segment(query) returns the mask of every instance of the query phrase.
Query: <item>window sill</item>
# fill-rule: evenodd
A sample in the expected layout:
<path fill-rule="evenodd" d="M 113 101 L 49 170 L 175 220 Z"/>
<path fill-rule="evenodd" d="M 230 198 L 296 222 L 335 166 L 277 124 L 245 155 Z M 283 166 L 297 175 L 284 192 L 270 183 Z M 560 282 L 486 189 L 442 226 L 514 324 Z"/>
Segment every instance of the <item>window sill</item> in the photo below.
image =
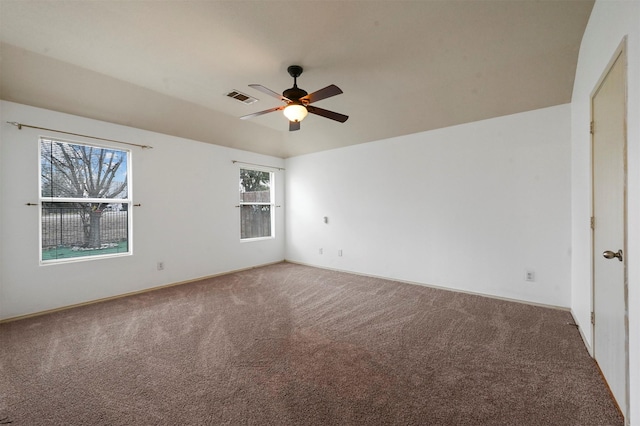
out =
<path fill-rule="evenodd" d="M 262 237 L 250 238 L 240 239 L 240 242 L 242 243 L 255 242 L 257 241 L 272 240 L 276 238 L 274 236 L 271 236 L 267 237 Z"/>

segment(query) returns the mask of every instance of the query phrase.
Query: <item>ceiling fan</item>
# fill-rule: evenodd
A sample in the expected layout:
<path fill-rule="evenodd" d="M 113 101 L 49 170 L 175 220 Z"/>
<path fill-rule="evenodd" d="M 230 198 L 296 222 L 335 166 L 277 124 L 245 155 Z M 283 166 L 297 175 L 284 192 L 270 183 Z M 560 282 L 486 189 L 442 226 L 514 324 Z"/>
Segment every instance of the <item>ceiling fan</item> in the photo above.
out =
<path fill-rule="evenodd" d="M 285 105 L 258 112 L 240 117 L 242 119 L 247 119 L 276 111 L 283 110 L 284 114 L 289 120 L 289 131 L 295 131 L 300 129 L 300 122 L 310 113 L 344 123 L 349 117 L 346 115 L 316 107 L 309 104 L 343 93 L 342 90 L 333 84 L 310 94 L 303 90 L 297 87 L 297 78 L 302 74 L 303 68 L 298 65 L 292 65 L 287 68 L 288 73 L 294 78 L 294 83 L 293 87 L 286 90 L 281 95 L 259 84 L 251 84 L 248 86 L 281 100 Z"/>

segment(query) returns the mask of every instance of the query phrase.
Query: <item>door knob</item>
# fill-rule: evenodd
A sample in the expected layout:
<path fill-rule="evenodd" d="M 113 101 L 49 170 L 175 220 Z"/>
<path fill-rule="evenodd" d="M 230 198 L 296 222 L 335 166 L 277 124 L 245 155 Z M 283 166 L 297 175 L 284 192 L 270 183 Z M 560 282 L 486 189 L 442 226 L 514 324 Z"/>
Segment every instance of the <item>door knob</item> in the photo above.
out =
<path fill-rule="evenodd" d="M 621 249 L 617 251 L 619 252 L 613 252 L 608 250 L 603 252 L 603 256 L 607 259 L 619 258 L 618 259 L 619 261 L 623 261 L 623 252 Z"/>

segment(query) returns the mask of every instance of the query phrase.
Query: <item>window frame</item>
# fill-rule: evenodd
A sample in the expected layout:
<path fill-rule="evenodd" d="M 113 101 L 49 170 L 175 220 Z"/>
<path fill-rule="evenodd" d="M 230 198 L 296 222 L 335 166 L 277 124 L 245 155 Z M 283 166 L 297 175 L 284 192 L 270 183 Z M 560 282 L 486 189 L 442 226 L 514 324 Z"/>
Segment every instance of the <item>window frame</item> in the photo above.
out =
<path fill-rule="evenodd" d="M 269 190 L 270 194 L 269 198 L 270 202 L 243 202 L 241 195 L 241 183 L 238 193 L 239 203 L 238 228 L 240 240 L 241 243 L 275 239 L 276 232 L 275 223 L 276 225 L 275 214 L 276 207 L 275 198 L 275 183 L 276 175 L 274 171 L 258 166 L 241 165 L 237 170 L 237 177 L 239 180 L 242 170 L 246 170 L 269 173 Z M 242 238 L 242 210 L 243 206 L 249 206 L 252 205 L 265 205 L 270 207 L 270 228 L 271 232 L 269 236 L 265 236 Z"/>
<path fill-rule="evenodd" d="M 80 141 L 41 135 L 38 138 L 38 202 L 39 206 L 38 223 L 38 236 L 39 240 L 38 247 L 38 257 L 40 266 L 46 266 L 79 262 L 92 261 L 117 257 L 131 256 L 133 253 L 133 207 L 134 205 L 132 195 L 132 150 L 104 143 L 97 143 Z M 44 203 L 51 203 L 49 202 L 62 203 L 88 203 L 111 204 L 127 204 L 127 251 L 112 253 L 100 254 L 43 260 L 43 211 Z M 95 148 L 112 150 L 126 153 L 127 198 L 89 198 L 57 197 L 43 196 L 42 165 L 42 147 L 43 141 L 59 142 L 72 145 L 86 146 Z"/>

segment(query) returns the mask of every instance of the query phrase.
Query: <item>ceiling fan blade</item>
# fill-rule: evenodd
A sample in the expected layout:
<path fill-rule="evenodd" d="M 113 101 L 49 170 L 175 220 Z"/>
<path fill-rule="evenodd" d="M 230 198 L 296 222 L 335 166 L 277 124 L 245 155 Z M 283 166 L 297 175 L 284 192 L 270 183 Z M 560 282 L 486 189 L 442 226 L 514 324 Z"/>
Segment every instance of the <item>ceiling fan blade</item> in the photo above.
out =
<path fill-rule="evenodd" d="M 262 111 L 254 113 L 240 117 L 240 119 L 247 119 L 266 114 L 272 112 L 280 110 L 284 110 L 285 106 L 279 106 L 281 107 L 277 107 Z"/>
<path fill-rule="evenodd" d="M 295 131 L 300 130 L 300 122 L 289 121 L 289 131 Z"/>
<path fill-rule="evenodd" d="M 317 91 L 300 98 L 301 101 L 305 101 L 309 103 L 317 102 L 317 101 L 331 97 L 343 93 L 341 89 L 335 85 L 331 85 Z"/>
<path fill-rule="evenodd" d="M 251 87 L 264 93 L 274 97 L 284 102 L 289 103 L 292 101 L 278 93 L 271 90 L 259 84 L 250 84 L 249 87 Z"/>
<path fill-rule="evenodd" d="M 342 123 L 346 122 L 349 117 L 346 115 L 331 111 L 316 107 L 312 106 L 307 106 L 308 112 L 314 114 L 337 121 Z"/>

